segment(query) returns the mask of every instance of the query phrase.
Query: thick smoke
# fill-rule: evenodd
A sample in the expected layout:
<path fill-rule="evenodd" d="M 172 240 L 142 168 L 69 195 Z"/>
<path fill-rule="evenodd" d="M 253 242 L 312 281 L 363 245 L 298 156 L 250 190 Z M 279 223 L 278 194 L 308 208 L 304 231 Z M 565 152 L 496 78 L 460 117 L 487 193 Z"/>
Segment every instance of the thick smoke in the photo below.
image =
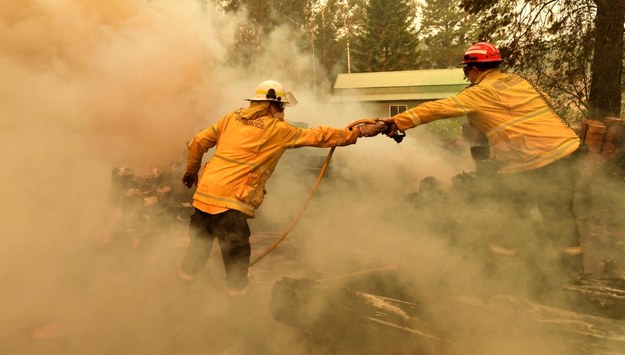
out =
<path fill-rule="evenodd" d="M 126 255 L 113 252 L 105 239 L 109 226 L 108 194 L 112 168 L 120 166 L 132 167 L 139 176 L 151 166 L 180 161 L 187 140 L 242 95 L 230 68 L 223 67 L 224 42 L 230 41 L 228 29 L 237 19 L 224 22 L 209 17 L 196 1 L 173 2 L 169 1 L 4 1 L 0 15 L 0 74 L 2 78 L 0 103 L 3 135 L 2 154 L 4 166 L 1 183 L 4 203 L 2 229 L 3 304 L 0 309 L 4 321 L 0 331 L 1 348 L 24 352 L 66 353 L 76 351 L 92 353 L 149 353 L 153 345 L 159 349 L 172 343 L 151 340 L 177 335 L 169 329 L 167 300 L 184 303 L 167 292 L 175 287 L 175 270 L 181 248 L 171 241 L 159 246 L 150 256 Z"/>
<path fill-rule="evenodd" d="M 197 283 L 183 286 L 176 273 L 185 245 L 186 219 L 178 220 L 155 227 L 149 249 L 136 248 L 139 237 L 118 244 L 108 236 L 113 216 L 108 202 L 112 168 L 131 167 L 138 179 L 153 166 L 179 166 L 184 161 L 185 144 L 191 137 L 229 111 L 243 106 L 258 82 L 269 78 L 281 81 L 296 93 L 300 104 L 286 111 L 286 120 L 316 126 L 346 127 L 356 120 L 370 116 L 364 109 L 321 101 L 302 83 L 311 78 L 312 57 L 299 53 L 285 28 L 276 29 L 268 39 L 270 52 L 255 58 L 250 69 L 230 66 L 226 55 L 244 15 L 226 15 L 197 1 L 86 0 L 28 1 L 8 0 L 0 5 L 0 120 L 3 133 L 0 150 L 4 167 L 0 182 L 4 205 L 0 243 L 3 301 L 0 310 L 0 347 L 11 353 L 169 354 L 220 353 L 228 354 L 319 353 L 319 345 L 313 345 L 294 329 L 273 320 L 269 311 L 269 289 L 282 276 L 316 279 L 329 278 L 362 270 L 393 266 L 405 271 L 405 282 L 432 306 L 430 312 L 443 321 L 437 326 L 458 331 L 454 338 L 461 344 L 471 344 L 469 353 L 526 353 L 520 343 L 508 342 L 489 332 L 499 326 L 497 316 L 483 323 L 482 310 L 452 314 L 436 299 L 463 290 L 473 293 L 482 287 L 480 262 L 442 237 L 437 220 L 446 221 L 460 212 L 450 208 L 445 216 L 424 208 L 415 209 L 407 196 L 420 190 L 422 179 L 432 175 L 447 189 L 454 175 L 475 168 L 467 153 L 451 153 L 424 129 L 410 130 L 401 145 L 383 136 L 360 140 L 356 146 L 336 148 L 329 171 L 314 199 L 286 241 L 250 271 L 253 285 L 250 298 L 235 302 L 224 295 L 223 267 L 217 247 Z M 305 148 L 287 152 L 267 187 L 268 195 L 255 220 L 250 222 L 254 234 L 252 257 L 261 252 L 293 220 L 311 190 L 328 149 Z M 531 335 L 542 353 L 558 353 L 552 346 L 541 348 L 539 336 L 518 322 L 514 333 Z M 469 333 L 458 324 L 474 322 Z"/>

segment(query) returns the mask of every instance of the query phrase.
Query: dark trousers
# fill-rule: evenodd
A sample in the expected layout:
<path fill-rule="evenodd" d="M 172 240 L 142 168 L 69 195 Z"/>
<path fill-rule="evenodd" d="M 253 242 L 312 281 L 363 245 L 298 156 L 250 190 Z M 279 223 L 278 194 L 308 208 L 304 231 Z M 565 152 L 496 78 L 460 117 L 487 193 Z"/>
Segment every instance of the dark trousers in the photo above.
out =
<path fill-rule="evenodd" d="M 542 258 L 550 265 L 557 260 L 566 268 L 578 272 L 583 268 L 581 255 L 572 255 L 565 252 L 567 248 L 580 247 L 580 234 L 574 210 L 576 185 L 580 175 L 582 158 L 578 152 L 573 154 L 536 170 L 498 176 L 494 183 L 494 194 L 498 203 L 497 215 L 492 216 L 493 220 L 506 221 L 495 227 L 497 231 L 493 233 L 492 244 L 519 251 L 523 254 L 533 256 L 535 263 Z"/>
<path fill-rule="evenodd" d="M 495 182 L 495 189 L 501 208 L 500 212 L 508 217 L 503 220 L 513 221 L 502 226 L 502 232 L 499 236 L 501 239 L 499 244 L 514 248 L 534 244 L 538 247 L 549 245 L 559 248 L 580 246 L 580 235 L 575 215 L 574 206 L 576 184 L 579 176 L 579 171 L 575 157 L 565 157 L 541 168 L 514 174 L 500 175 Z M 536 240 L 527 239 L 529 233 L 534 234 Z M 529 214 L 533 210 L 540 212 L 539 216 Z"/>
<path fill-rule="evenodd" d="M 181 271 L 194 276 L 204 267 L 210 255 L 214 239 L 218 238 L 224 265 L 228 287 L 232 289 L 241 289 L 247 286 L 248 278 L 248 272 L 251 249 L 249 239 L 251 233 L 247 221 L 248 216 L 238 210 L 230 210 L 217 214 L 209 214 L 196 209 L 191 218 L 189 229 L 190 242 L 182 262 Z"/>

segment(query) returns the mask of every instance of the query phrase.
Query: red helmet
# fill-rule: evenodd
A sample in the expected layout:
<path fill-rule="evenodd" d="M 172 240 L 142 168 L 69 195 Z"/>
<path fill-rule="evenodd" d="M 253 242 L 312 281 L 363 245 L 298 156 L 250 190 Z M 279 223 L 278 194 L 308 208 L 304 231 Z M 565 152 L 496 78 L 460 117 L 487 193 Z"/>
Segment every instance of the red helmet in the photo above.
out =
<path fill-rule="evenodd" d="M 486 42 L 480 42 L 472 45 L 466 50 L 463 57 L 462 64 L 477 63 L 494 62 L 498 62 L 502 61 L 501 55 L 498 49 L 493 44 Z"/>

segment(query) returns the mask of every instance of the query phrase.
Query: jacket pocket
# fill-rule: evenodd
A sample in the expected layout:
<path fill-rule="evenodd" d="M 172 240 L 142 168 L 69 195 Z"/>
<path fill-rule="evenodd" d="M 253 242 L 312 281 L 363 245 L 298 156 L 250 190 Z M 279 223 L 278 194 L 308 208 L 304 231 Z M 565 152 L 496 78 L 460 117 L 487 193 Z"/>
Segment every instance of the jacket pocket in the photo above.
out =
<path fill-rule="evenodd" d="M 264 199 L 266 192 L 264 188 L 266 182 L 270 175 L 269 173 L 264 170 L 260 170 L 258 171 L 254 171 L 248 174 L 247 178 L 241 192 L 237 198 L 242 201 L 250 204 L 256 208 L 259 207 Z"/>

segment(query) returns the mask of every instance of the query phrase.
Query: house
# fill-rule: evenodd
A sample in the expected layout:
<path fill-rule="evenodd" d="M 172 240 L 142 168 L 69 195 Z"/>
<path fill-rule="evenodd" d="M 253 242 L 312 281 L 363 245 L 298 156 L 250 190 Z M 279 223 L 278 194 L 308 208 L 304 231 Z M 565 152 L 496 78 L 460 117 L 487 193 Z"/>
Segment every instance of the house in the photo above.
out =
<path fill-rule="evenodd" d="M 330 101 L 362 106 L 368 112 L 377 117 L 386 117 L 394 115 L 420 103 L 447 97 L 457 94 L 469 84 L 465 78 L 461 67 L 451 69 L 440 69 L 360 73 L 338 74 L 333 89 L 333 94 Z"/>

